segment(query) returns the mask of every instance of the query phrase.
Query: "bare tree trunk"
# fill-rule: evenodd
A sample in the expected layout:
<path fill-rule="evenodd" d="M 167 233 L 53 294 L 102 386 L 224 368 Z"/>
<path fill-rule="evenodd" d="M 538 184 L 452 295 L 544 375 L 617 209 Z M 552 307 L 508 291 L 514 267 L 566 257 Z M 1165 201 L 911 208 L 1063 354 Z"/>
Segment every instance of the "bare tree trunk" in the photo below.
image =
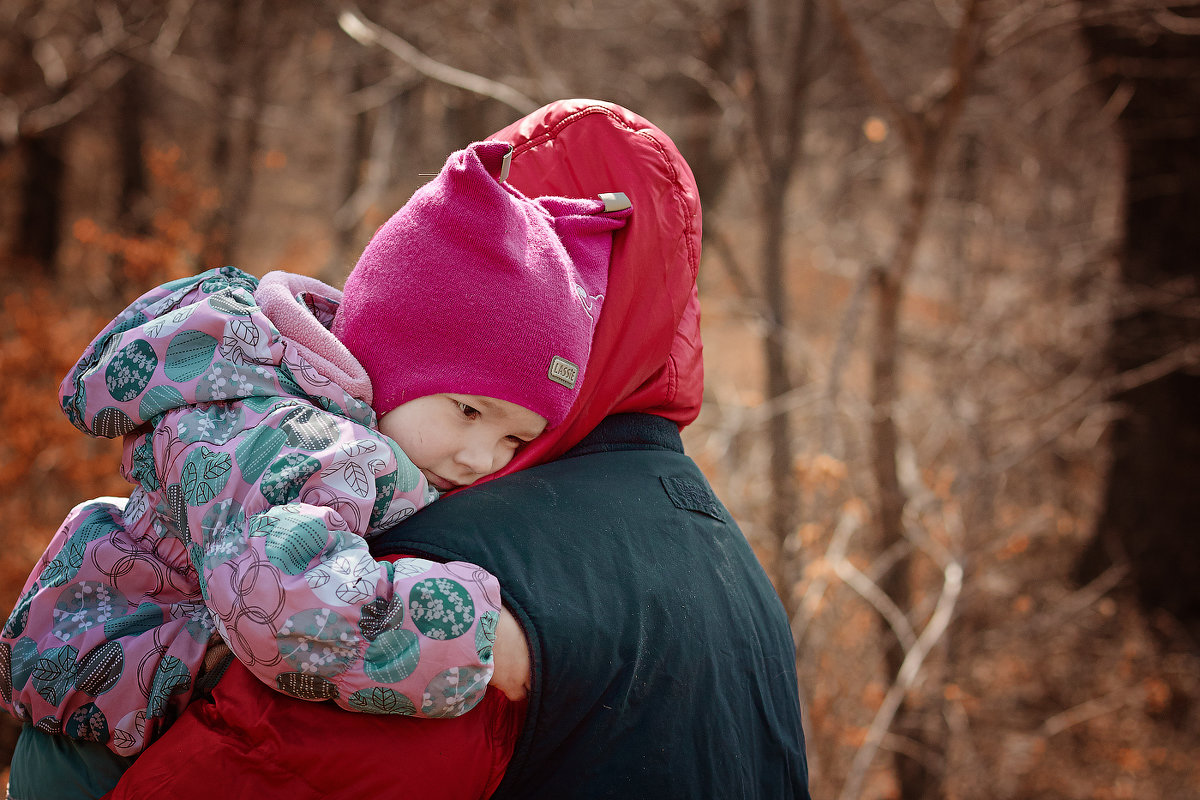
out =
<path fill-rule="evenodd" d="M 913 606 L 912 567 L 904 520 L 907 497 L 899 476 L 900 437 L 895 414 L 900 395 L 899 380 L 901 369 L 900 313 L 917 250 L 924 233 L 941 155 L 960 116 L 979 54 L 981 32 L 979 0 L 971 0 L 961 14 L 950 56 L 951 79 L 945 94 L 926 111 L 912 112 L 888 90 L 840 0 L 824 0 L 833 22 L 847 45 L 862 81 L 877 102 L 891 115 L 902 138 L 909 165 L 909 188 L 898 238 L 890 258 L 873 274 L 874 332 L 870 356 L 871 439 L 872 469 L 877 495 L 878 545 L 881 551 L 901 553 L 878 584 L 898 608 L 909 609 Z M 943 725 L 929 723 L 905 699 L 898 706 L 894 724 L 900 736 L 911 743 L 911 752 L 896 752 L 895 764 L 901 797 L 910 800 L 939 797 L 942 777 L 930 771 L 925 759 L 914 757 L 914 752 L 943 753 L 945 745 Z M 884 651 L 888 673 L 899 677 L 910 652 L 897 640 Z"/>
<path fill-rule="evenodd" d="M 345 134 L 343 149 L 345 154 L 342 168 L 340 208 L 346 208 L 359 191 L 363 178 L 363 172 L 369 156 L 370 135 L 367 112 L 363 110 L 354 110 L 351 115 Z M 353 262 L 351 252 L 355 245 L 359 218 L 348 212 L 344 214 L 339 212 L 334 215 L 335 233 L 335 247 L 330 271 L 340 271 L 344 275 Z M 365 87 L 363 64 L 356 62 L 348 72 L 347 96 L 352 95 Z"/>
<path fill-rule="evenodd" d="M 23 154 L 23 175 L 20 194 L 20 217 L 14 249 L 18 255 L 29 259 L 50 274 L 56 272 L 58 251 L 61 243 L 63 214 L 62 201 L 65 177 L 64 148 L 65 133 L 62 128 L 55 128 L 41 134 L 21 140 L 19 147 Z"/>
<path fill-rule="evenodd" d="M 764 232 L 762 255 L 763 288 L 768 316 L 767 332 L 763 340 L 767 398 L 774 400 L 786 396 L 796 386 L 786 341 L 789 321 L 784 251 L 784 198 L 786 178 L 768 180 L 762 191 Z M 776 583 L 790 620 L 795 614 L 796 602 L 788 585 L 795 575 L 788 553 L 787 540 L 795 532 L 799 511 L 799 494 L 794 466 L 795 450 L 790 412 L 785 408 L 775 408 L 768 420 L 766 433 L 770 448 L 770 509 L 769 524 L 776 546 Z"/>
<path fill-rule="evenodd" d="M 264 40 L 265 31 L 273 24 L 267 20 L 263 0 L 231 3 L 226 6 L 221 37 L 221 61 L 225 66 L 219 97 L 229 101 L 225 123 L 219 127 L 210 159 L 221 191 L 221 200 L 206 233 L 206 244 L 202 259 L 207 266 L 230 264 L 235 257 L 253 184 L 255 162 L 261 134 L 261 120 L 267 91 L 268 63 L 271 49 Z"/>
<path fill-rule="evenodd" d="M 144 236 L 149 230 L 149 221 L 146 215 L 148 184 L 144 154 L 145 140 L 143 126 L 143 121 L 147 114 L 148 95 L 142 70 L 136 66 L 126 73 L 118 87 L 116 131 L 120 180 L 118 203 L 119 225 L 128 232 Z"/>
<path fill-rule="evenodd" d="M 896 250 L 888 267 L 877 270 L 874 277 L 875 319 L 874 339 L 871 348 L 871 373 L 870 390 L 872 413 L 871 425 L 872 471 L 877 489 L 879 546 L 882 552 L 907 547 L 904 526 L 904 512 L 908 499 L 900 481 L 898 470 L 900 439 L 895 420 L 895 409 L 900 397 L 898 385 L 902 349 L 900 341 L 900 313 L 908 277 L 925 224 L 934 172 L 925 150 L 917 154 L 904 224 Z M 937 778 L 928 773 L 923 762 L 906 754 L 897 753 L 896 764 L 902 797 L 916 799 L 936 796 Z M 902 608 L 910 607 L 913 595 L 911 556 L 906 553 L 897 560 L 880 582 L 881 588 Z M 923 730 L 904 703 L 897 716 L 897 727 L 902 735 L 927 748 L 941 750 L 935 733 Z M 898 675 L 907 654 L 899 642 L 893 642 L 885 652 L 888 675 Z"/>
<path fill-rule="evenodd" d="M 754 165 L 751 172 L 756 188 L 763 227 L 761 261 L 763 302 L 767 319 L 763 344 L 766 402 L 771 404 L 766 426 L 770 455 L 769 531 L 775 547 L 773 577 L 790 620 L 798 607 L 790 586 L 797 576 L 794 551 L 788 544 L 797 527 L 800 498 L 794 466 L 795 451 L 790 410 L 786 406 L 786 397 L 796 386 L 795 366 L 787 345 L 789 318 L 789 295 L 785 238 L 788 188 L 798 165 L 803 128 L 806 93 L 810 82 L 809 60 L 815 0 L 805 0 L 797 7 L 788 0 L 778 3 L 761 2 L 749 4 L 746 14 L 734 15 L 742 28 L 752 82 L 747 110 Z"/>
<path fill-rule="evenodd" d="M 1120 262 L 1125 295 L 1155 298 L 1115 319 L 1109 351 L 1110 368 L 1119 375 L 1200 343 L 1200 282 L 1196 261 L 1200 238 L 1200 82 L 1200 30 L 1194 18 L 1176 17 L 1184 27 L 1174 33 L 1158 24 L 1163 10 L 1125 17 L 1126 25 L 1084 29 L 1094 66 L 1110 94 L 1120 87 L 1131 96 L 1118 121 L 1127 157 L 1124 245 Z M 1116 396 L 1126 413 L 1115 425 L 1112 437 L 1113 459 L 1104 510 L 1094 541 L 1080 564 L 1079 578 L 1086 583 L 1115 562 L 1130 564 L 1130 579 L 1140 601 L 1148 608 L 1161 609 L 1183 624 L 1174 644 L 1200 651 L 1200 596 L 1193 586 L 1200 569 L 1200 539 L 1194 534 L 1200 509 L 1200 379 L 1194 357 L 1170 373 Z"/>

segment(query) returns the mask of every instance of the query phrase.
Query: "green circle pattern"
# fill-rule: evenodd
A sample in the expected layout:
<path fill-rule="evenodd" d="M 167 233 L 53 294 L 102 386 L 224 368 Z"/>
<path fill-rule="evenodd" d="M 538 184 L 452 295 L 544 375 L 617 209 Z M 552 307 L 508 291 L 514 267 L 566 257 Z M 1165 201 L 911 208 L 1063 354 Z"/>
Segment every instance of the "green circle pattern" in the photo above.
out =
<path fill-rule="evenodd" d="M 66 736 L 77 741 L 84 741 L 102 744 L 108 742 L 110 735 L 110 730 L 108 722 L 102 711 L 93 703 L 87 703 L 77 709 L 64 721 L 63 732 Z"/>
<path fill-rule="evenodd" d="M 173 386 L 167 385 L 158 385 L 150 388 L 142 399 L 139 408 L 139 416 L 145 420 L 149 420 L 161 413 L 182 406 L 186 402 L 181 392 Z"/>
<path fill-rule="evenodd" d="M 218 343 L 214 337 L 201 331 L 187 329 L 174 337 L 168 346 L 165 356 L 164 370 L 167 377 L 176 383 L 184 383 L 198 377 L 208 366 L 211 362 Z"/>
<path fill-rule="evenodd" d="M 103 625 L 112 619 L 126 615 L 129 610 L 127 599 L 120 591 L 104 583 L 95 581 L 81 581 L 68 587 L 61 592 L 52 612 L 55 622 L 51 633 L 61 641 L 67 641 L 98 626 Z"/>
<path fill-rule="evenodd" d="M 381 632 L 368 647 L 364 657 L 364 670 L 369 677 L 382 683 L 396 683 L 405 679 L 417 668 L 420 656 L 420 646 L 418 636 L 411 631 L 404 629 L 392 629 Z"/>
<path fill-rule="evenodd" d="M 274 461 L 265 472 L 260 483 L 260 492 L 267 501 L 273 505 L 285 505 L 297 499 L 305 483 L 317 472 L 321 470 L 321 463 L 316 459 L 301 453 L 290 453 Z"/>
<path fill-rule="evenodd" d="M 483 669 L 468 667 L 453 667 L 439 674 L 427 685 L 423 696 L 422 713 L 430 717 L 448 717 L 461 715 L 475 706 L 484 695 L 489 673 Z"/>
<path fill-rule="evenodd" d="M 114 357 L 105 370 L 106 386 L 110 395 L 118 402 L 128 402 L 139 396 L 149 384 L 158 365 L 158 359 L 150 343 L 139 339 L 126 346 Z"/>
<path fill-rule="evenodd" d="M 414 624 L 422 634 L 429 638 L 439 640 L 450 640 L 466 634 L 474 622 L 475 614 L 474 605 L 469 592 L 458 582 L 445 577 L 422 580 L 412 586 L 409 597 L 409 614 Z"/>
<path fill-rule="evenodd" d="M 261 526 L 265 540 L 263 547 L 268 560 L 280 570 L 289 575 L 300 575 L 308 569 L 310 564 L 330 547 L 331 533 L 319 518 L 299 513 L 286 513 L 276 514 L 270 511 L 260 517 L 261 522 L 269 523 Z"/>
<path fill-rule="evenodd" d="M 360 637 L 355 625 L 329 609 L 309 609 L 291 616 L 280 629 L 276 637 L 282 658 L 296 671 L 328 677 L 332 677 L 343 673 L 357 654 Z"/>

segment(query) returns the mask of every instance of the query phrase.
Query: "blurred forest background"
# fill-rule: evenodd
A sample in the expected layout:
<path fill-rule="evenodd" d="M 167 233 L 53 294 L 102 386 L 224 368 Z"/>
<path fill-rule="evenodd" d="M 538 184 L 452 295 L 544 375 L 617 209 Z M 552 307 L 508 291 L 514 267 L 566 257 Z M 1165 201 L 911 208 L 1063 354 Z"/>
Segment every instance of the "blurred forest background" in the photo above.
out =
<path fill-rule="evenodd" d="M 706 240 L 701 276 L 708 378 L 705 410 L 685 441 L 747 533 L 785 603 L 796 639 L 814 798 L 1200 798 L 1200 401 L 1200 2 L 1116 0 L 363 0 L 356 6 L 313 0 L 0 0 L 0 371 L 8 388 L 0 396 L 1 606 L 11 608 L 27 572 L 69 506 L 95 494 L 124 494 L 115 443 L 85 440 L 58 411 L 55 392 L 63 373 L 104 321 L 153 283 L 229 262 L 256 274 L 287 268 L 340 284 L 372 232 L 454 150 L 557 98 L 586 96 L 622 103 L 667 130 L 694 168 L 704 199 Z"/>

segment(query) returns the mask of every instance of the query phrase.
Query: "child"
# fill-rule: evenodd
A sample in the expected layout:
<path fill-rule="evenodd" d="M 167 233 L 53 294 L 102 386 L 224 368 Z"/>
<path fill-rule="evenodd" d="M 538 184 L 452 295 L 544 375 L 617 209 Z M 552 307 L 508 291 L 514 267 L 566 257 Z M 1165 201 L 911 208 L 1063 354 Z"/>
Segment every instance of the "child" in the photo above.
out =
<path fill-rule="evenodd" d="M 135 755 L 156 738 L 205 682 L 224 645 L 263 681 L 288 694 L 361 712 L 435 717 L 461 714 L 475 705 L 493 672 L 491 644 L 501 609 L 496 579 L 475 565 L 410 559 L 377 563 L 363 538 L 393 526 L 437 496 L 500 470 L 524 444 L 563 420 L 580 386 L 606 282 L 612 231 L 624 224 L 628 206 L 599 199 L 527 198 L 502 182 L 508 144 L 483 141 L 450 156 L 444 168 L 375 234 L 341 292 L 302 276 L 271 272 L 260 281 L 229 267 L 158 287 L 137 300 L 100 334 L 62 385 L 62 407 L 77 427 L 95 435 L 124 437 L 123 474 L 135 487 L 125 504 L 99 499 L 74 508 L 29 579 L 0 640 L 0 694 L 6 709 L 40 731 L 103 744 L 119 756 Z"/>

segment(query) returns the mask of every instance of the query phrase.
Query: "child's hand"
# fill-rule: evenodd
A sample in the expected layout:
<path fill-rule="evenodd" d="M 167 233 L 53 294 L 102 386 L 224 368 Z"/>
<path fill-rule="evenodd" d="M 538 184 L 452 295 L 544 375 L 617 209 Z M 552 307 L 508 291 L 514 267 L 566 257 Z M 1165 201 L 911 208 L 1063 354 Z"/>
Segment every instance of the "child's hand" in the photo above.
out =
<path fill-rule="evenodd" d="M 501 691 L 512 701 L 520 701 L 526 699 L 531 683 L 531 671 L 528 642 L 522 628 L 506 607 L 502 607 L 496 629 L 493 649 L 494 671 L 490 684 Z"/>

